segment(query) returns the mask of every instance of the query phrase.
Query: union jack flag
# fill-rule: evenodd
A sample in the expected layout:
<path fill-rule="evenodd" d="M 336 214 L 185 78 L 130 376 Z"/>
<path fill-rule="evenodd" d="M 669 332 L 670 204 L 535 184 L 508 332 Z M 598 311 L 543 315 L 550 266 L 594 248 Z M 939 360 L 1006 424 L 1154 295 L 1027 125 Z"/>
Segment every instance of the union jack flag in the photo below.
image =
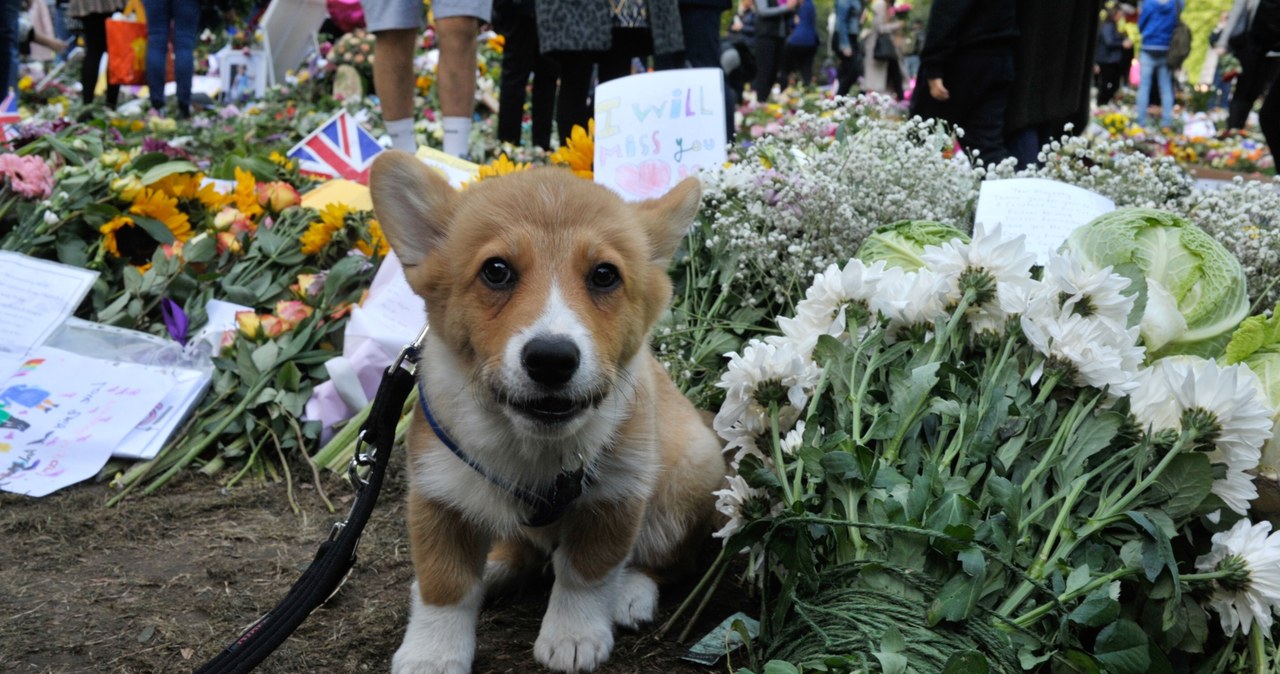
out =
<path fill-rule="evenodd" d="M 375 156 L 383 149 L 373 136 L 356 122 L 346 111 L 341 111 L 287 152 L 289 157 L 298 161 L 299 170 L 305 173 L 332 178 L 343 178 L 367 185 L 369 168 Z"/>
<path fill-rule="evenodd" d="M 4 99 L 0 103 L 0 141 L 4 141 L 8 140 L 12 125 L 20 121 L 20 116 L 18 112 L 18 98 L 16 92 L 12 89 L 10 89 Z"/>

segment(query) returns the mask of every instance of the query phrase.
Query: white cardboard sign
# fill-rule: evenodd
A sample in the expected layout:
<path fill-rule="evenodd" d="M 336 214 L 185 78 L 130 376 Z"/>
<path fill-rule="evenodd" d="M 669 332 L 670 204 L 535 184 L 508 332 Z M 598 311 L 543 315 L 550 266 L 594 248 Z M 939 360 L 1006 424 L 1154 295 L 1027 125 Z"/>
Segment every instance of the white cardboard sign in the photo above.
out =
<path fill-rule="evenodd" d="M 595 117 L 594 180 L 612 189 L 629 201 L 659 197 L 681 180 L 703 169 L 721 166 L 727 159 L 723 81 L 720 69 L 701 68 L 637 74 L 607 82 L 596 87 Z"/>

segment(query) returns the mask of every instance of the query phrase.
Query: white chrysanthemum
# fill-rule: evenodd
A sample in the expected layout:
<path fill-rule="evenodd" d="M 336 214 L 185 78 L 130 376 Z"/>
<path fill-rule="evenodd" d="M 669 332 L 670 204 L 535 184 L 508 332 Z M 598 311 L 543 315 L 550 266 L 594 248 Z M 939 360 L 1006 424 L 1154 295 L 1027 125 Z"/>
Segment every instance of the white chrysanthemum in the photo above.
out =
<path fill-rule="evenodd" d="M 778 402 L 779 424 L 788 429 L 807 402 L 809 394 L 817 384 L 821 370 L 792 342 L 768 343 L 752 340 L 743 350 L 741 355 L 734 353 L 729 354 L 730 361 L 717 386 L 726 390 L 726 398 L 714 420 L 712 427 L 726 439 L 730 438 L 724 433 L 733 429 L 755 433 L 761 432 L 768 427 L 769 402 Z"/>
<path fill-rule="evenodd" d="M 1266 521 L 1254 523 L 1242 518 L 1232 529 L 1213 535 L 1211 551 L 1195 560 L 1197 569 L 1203 572 L 1232 571 L 1230 576 L 1216 581 L 1214 593 L 1206 603 L 1219 615 L 1224 632 L 1229 636 L 1234 634 L 1238 628 L 1247 636 L 1255 623 L 1265 634 L 1269 633 L 1273 620 L 1273 613 L 1280 611 L 1280 533 L 1271 533 L 1271 523 Z"/>
<path fill-rule="evenodd" d="M 803 437 L 806 427 L 805 422 L 802 420 L 796 422 L 795 426 L 791 431 L 787 432 L 780 442 L 780 447 L 783 454 L 787 456 L 794 456 L 803 443 Z"/>
<path fill-rule="evenodd" d="M 884 261 L 878 261 L 869 267 L 859 260 L 854 259 L 849 261 L 843 270 L 834 264 L 815 276 L 813 283 L 807 290 L 805 299 L 797 304 L 795 317 L 778 317 L 778 323 L 784 337 L 796 343 L 803 354 L 810 353 L 820 336 L 827 335 L 838 337 L 845 333 L 847 326 L 846 311 L 850 303 L 857 302 L 865 303 L 876 294 L 885 266 Z"/>
<path fill-rule="evenodd" d="M 877 287 L 878 293 L 868 301 L 872 311 L 884 317 L 887 321 L 886 341 L 892 343 L 902 329 L 908 329 L 920 324 L 931 326 L 946 315 L 946 303 L 948 291 L 946 279 L 927 269 L 906 271 L 898 267 L 890 267 L 885 269 Z"/>
<path fill-rule="evenodd" d="M 1271 437 L 1271 411 L 1256 387 L 1253 375 L 1242 365 L 1222 367 L 1213 361 L 1188 356 L 1161 359 L 1139 374 L 1137 388 L 1131 398 L 1131 410 L 1141 426 L 1157 431 L 1168 429 L 1182 432 L 1184 423 L 1190 419 L 1203 427 L 1201 440 L 1210 443 L 1214 449 L 1208 453 L 1211 462 L 1227 465 L 1228 477 L 1214 482 L 1213 490 L 1237 513 L 1247 514 L 1249 502 L 1257 494 L 1250 480 L 1248 485 L 1239 473 L 1255 469 L 1260 461 L 1262 447 Z"/>
<path fill-rule="evenodd" d="M 1086 269 L 1076 254 L 1056 254 L 1051 256 L 1044 269 L 1042 290 L 1053 302 L 1058 310 L 1110 322 L 1117 326 L 1125 327 L 1134 304 L 1134 296 L 1127 296 L 1122 293 L 1131 283 L 1129 279 L 1113 272 L 1110 266 L 1100 270 Z"/>
<path fill-rule="evenodd" d="M 927 268 L 945 279 L 948 292 L 947 299 L 950 304 L 958 303 L 966 290 L 961 286 L 973 282 L 973 274 L 985 275 L 988 281 L 986 290 L 980 293 L 974 305 L 968 310 L 975 329 L 1002 329 L 1007 316 L 1003 307 L 1026 293 L 1026 289 L 1035 284 L 1029 272 L 1035 263 L 1035 255 L 1025 250 L 1025 236 L 1003 239 L 999 224 L 987 231 L 982 223 L 977 223 L 971 243 L 967 243 L 954 239 L 939 246 L 927 245 L 921 256 Z"/>
<path fill-rule="evenodd" d="M 712 535 L 717 538 L 728 538 L 741 529 L 745 522 L 743 510 L 744 505 L 755 499 L 763 498 L 764 494 L 759 490 L 750 487 L 740 475 L 733 475 L 728 478 L 728 487 L 713 492 L 717 499 L 715 506 L 718 511 L 728 517 L 728 522 L 719 530 Z"/>
<path fill-rule="evenodd" d="M 1070 363 L 1076 374 L 1076 384 L 1104 388 L 1123 394 L 1135 389 L 1138 370 L 1144 356 L 1143 348 L 1137 345 L 1137 328 L 1125 330 L 1119 325 L 1066 312 L 1045 316 L 1035 312 L 1024 313 L 1020 321 L 1025 335 L 1034 348 L 1048 359 L 1057 358 Z M 1032 383 L 1038 381 L 1043 372 L 1044 364 L 1040 364 L 1031 374 Z"/>
<path fill-rule="evenodd" d="M 1179 308 L 1177 301 L 1155 278 L 1147 279 L 1147 301 L 1140 324 L 1141 334 L 1146 345 L 1151 351 L 1157 351 L 1168 343 L 1183 336 L 1186 332 L 1188 327 L 1186 320 Z"/>

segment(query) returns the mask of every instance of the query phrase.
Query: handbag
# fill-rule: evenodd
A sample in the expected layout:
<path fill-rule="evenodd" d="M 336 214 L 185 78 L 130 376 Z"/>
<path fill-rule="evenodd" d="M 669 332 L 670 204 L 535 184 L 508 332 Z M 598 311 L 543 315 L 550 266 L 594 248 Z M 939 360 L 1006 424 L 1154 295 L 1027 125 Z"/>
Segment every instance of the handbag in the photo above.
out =
<path fill-rule="evenodd" d="M 877 33 L 876 40 L 873 49 L 873 58 L 878 61 L 883 61 L 887 62 L 896 61 L 898 57 L 897 51 L 890 34 L 886 33 Z"/>
<path fill-rule="evenodd" d="M 147 29 L 145 10 L 140 0 L 130 0 L 123 11 L 125 19 L 120 20 L 106 19 L 106 28 L 108 67 L 108 83 L 112 85 L 144 85 L 146 81 Z M 170 44 L 167 59 L 166 79 L 171 82 L 174 78 L 174 56 L 172 44 Z"/>

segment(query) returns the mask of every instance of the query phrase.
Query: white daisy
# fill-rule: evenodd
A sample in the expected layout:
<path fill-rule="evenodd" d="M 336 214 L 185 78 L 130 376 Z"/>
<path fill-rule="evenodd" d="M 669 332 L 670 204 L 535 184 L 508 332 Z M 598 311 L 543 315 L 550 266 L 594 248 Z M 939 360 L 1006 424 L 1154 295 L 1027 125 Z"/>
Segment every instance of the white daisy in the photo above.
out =
<path fill-rule="evenodd" d="M 1261 456 L 1261 448 L 1271 437 L 1272 422 L 1270 409 L 1260 396 L 1250 372 L 1242 365 L 1222 367 L 1213 361 L 1187 356 L 1160 359 L 1138 376 L 1138 386 L 1131 398 L 1132 413 L 1143 427 L 1156 431 L 1170 429 L 1181 432 L 1188 423 L 1194 425 L 1200 432 L 1199 441 L 1212 447 L 1208 454 L 1211 462 L 1227 465 L 1228 477 L 1215 481 L 1213 490 L 1237 513 L 1246 514 L 1249 500 L 1257 494 L 1252 485 L 1236 473 L 1256 469 Z"/>
<path fill-rule="evenodd" d="M 1203 572 L 1229 571 L 1229 576 L 1215 581 L 1214 593 L 1206 603 L 1219 614 L 1223 630 L 1230 637 L 1238 628 L 1247 636 L 1255 622 L 1265 635 L 1269 633 L 1273 620 L 1273 613 L 1280 611 L 1280 533 L 1271 533 L 1271 523 L 1266 521 L 1254 523 L 1242 518 L 1232 529 L 1213 535 L 1211 551 L 1195 560 L 1197 569 Z"/>
<path fill-rule="evenodd" d="M 789 428 L 807 403 L 809 394 L 817 384 L 822 371 L 791 342 L 769 343 L 753 340 L 743 349 L 742 354 L 730 353 L 728 368 L 716 385 L 726 390 L 726 398 L 713 423 L 713 428 L 728 440 L 724 432 L 734 429 L 757 433 L 767 428 L 770 402 L 778 403 L 779 423 L 785 428 Z"/>
<path fill-rule="evenodd" d="M 1035 255 L 1025 250 L 1025 236 L 1003 239 L 999 224 L 987 231 L 981 222 L 975 226 L 973 239 L 968 244 L 956 238 L 939 246 L 927 245 L 921 256 L 927 268 L 945 279 L 948 291 L 947 299 L 950 304 L 958 303 L 964 295 L 966 287 L 977 290 L 976 300 L 968 312 L 975 327 L 987 329 L 993 326 L 1003 326 L 1007 315 L 1002 307 L 1014 298 L 1007 296 L 1025 289 L 1035 284 L 1029 273 L 1035 262 Z"/>
<path fill-rule="evenodd" d="M 886 342 L 893 343 L 901 331 L 922 324 L 931 326 L 946 316 L 946 304 L 948 293 L 947 280 L 929 269 L 906 271 L 898 267 L 890 267 L 885 269 L 877 288 L 879 292 L 869 300 L 871 310 L 887 319 Z"/>
<path fill-rule="evenodd" d="M 1086 269 L 1077 254 L 1053 254 L 1045 266 L 1042 280 L 1044 293 L 1052 300 L 1058 310 L 1107 321 L 1121 327 L 1126 326 L 1134 303 L 1134 295 L 1126 296 L 1121 292 L 1131 284 L 1129 279 L 1113 272 L 1110 266 L 1100 270 Z"/>
<path fill-rule="evenodd" d="M 795 317 L 778 317 L 778 323 L 784 337 L 796 343 L 803 354 L 810 354 L 820 335 L 840 337 L 847 331 L 847 311 L 851 303 L 867 304 L 868 299 L 876 295 L 885 266 L 884 261 L 878 261 L 869 267 L 859 260 L 853 258 L 842 271 L 837 265 L 831 265 L 823 272 L 816 275 L 813 284 L 807 289 L 805 299 L 797 304 Z"/>
<path fill-rule="evenodd" d="M 717 510 L 728 518 L 726 524 L 719 530 L 712 535 L 717 538 L 728 538 L 741 529 L 745 523 L 743 507 L 753 500 L 764 498 L 764 493 L 749 486 L 739 474 L 728 477 L 728 487 L 713 492 L 717 499 L 715 506 Z"/>
<path fill-rule="evenodd" d="M 806 427 L 805 422 L 802 420 L 796 422 L 795 428 L 787 432 L 780 442 L 780 447 L 783 454 L 787 456 L 794 456 L 803 443 L 803 437 Z"/>
<path fill-rule="evenodd" d="M 1025 335 L 1034 348 L 1049 360 L 1058 359 L 1070 365 L 1075 374 L 1073 383 L 1103 388 L 1122 394 L 1130 392 L 1137 386 L 1136 377 L 1144 355 L 1143 347 L 1137 345 L 1137 328 L 1126 330 L 1119 325 L 1069 312 L 1062 312 L 1045 316 L 1036 311 L 1022 314 L 1020 321 Z M 1034 384 L 1042 375 L 1045 366 L 1042 362 L 1031 374 L 1031 380 Z"/>

